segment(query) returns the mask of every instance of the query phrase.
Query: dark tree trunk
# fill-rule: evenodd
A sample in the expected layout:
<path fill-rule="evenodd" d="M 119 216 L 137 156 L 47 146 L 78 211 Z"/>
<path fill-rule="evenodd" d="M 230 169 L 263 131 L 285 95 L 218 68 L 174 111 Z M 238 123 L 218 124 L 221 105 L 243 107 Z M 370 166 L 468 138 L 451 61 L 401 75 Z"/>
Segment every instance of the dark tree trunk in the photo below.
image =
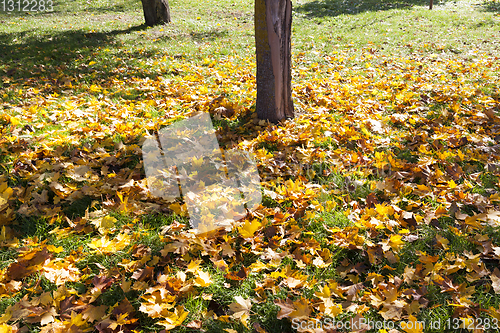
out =
<path fill-rule="evenodd" d="M 291 0 L 255 0 L 255 34 L 257 71 L 256 75 L 257 87 L 257 93 L 256 110 L 259 118 L 277 122 L 285 118 L 290 118 L 294 116 L 294 109 L 291 94 L 291 41 L 292 7 Z"/>
<path fill-rule="evenodd" d="M 432 10 L 433 8 L 433 0 L 430 0 L 429 5 L 429 9 Z"/>
<path fill-rule="evenodd" d="M 146 25 L 151 26 L 157 25 L 163 23 L 168 23 L 171 21 L 170 14 L 170 10 L 168 0 L 142 0 L 143 9 L 145 20 Z"/>

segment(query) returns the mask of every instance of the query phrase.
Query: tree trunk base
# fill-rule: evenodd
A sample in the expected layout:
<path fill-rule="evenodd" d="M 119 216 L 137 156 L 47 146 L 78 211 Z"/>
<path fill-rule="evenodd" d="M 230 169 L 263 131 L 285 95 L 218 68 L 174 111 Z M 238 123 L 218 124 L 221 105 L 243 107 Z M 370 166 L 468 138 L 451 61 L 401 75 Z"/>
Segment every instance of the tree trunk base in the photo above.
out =
<path fill-rule="evenodd" d="M 291 41 L 292 7 L 291 0 L 255 0 L 255 31 L 257 71 L 256 75 L 257 87 L 257 93 L 256 110 L 259 118 L 268 120 L 275 123 L 286 118 L 292 118 L 294 115 L 294 109 L 291 94 Z"/>
<path fill-rule="evenodd" d="M 154 26 L 163 23 L 167 23 L 171 22 L 170 14 L 170 10 L 168 0 L 141 0 L 142 3 L 145 20 L 146 25 L 150 26 Z"/>

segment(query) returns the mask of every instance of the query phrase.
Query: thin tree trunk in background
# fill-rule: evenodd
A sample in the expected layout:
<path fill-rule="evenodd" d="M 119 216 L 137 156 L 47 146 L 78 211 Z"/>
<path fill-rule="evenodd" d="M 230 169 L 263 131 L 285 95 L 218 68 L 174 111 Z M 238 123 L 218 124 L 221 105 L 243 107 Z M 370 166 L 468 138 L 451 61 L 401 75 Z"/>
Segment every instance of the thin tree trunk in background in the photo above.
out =
<path fill-rule="evenodd" d="M 429 5 L 429 10 L 432 10 L 433 6 L 433 0 L 430 0 Z"/>
<path fill-rule="evenodd" d="M 157 25 L 163 23 L 167 23 L 171 22 L 170 14 L 170 10 L 168 0 L 141 0 L 142 3 L 145 20 L 146 25 L 151 26 Z"/>
<path fill-rule="evenodd" d="M 268 120 L 275 123 L 285 118 L 290 118 L 294 116 L 294 109 L 291 94 L 291 41 L 292 7 L 291 0 L 255 0 L 255 34 L 257 71 L 256 75 L 257 87 L 257 93 L 256 110 L 259 118 Z"/>

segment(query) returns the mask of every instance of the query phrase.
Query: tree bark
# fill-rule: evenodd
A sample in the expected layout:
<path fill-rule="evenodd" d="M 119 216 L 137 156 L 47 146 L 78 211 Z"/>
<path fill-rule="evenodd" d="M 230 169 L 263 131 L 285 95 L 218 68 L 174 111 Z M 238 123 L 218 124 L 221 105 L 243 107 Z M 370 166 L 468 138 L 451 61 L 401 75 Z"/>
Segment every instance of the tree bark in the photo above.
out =
<path fill-rule="evenodd" d="M 170 10 L 168 0 L 141 0 L 142 2 L 143 9 L 145 20 L 146 25 L 151 26 L 157 25 L 163 23 L 167 23 L 171 22 L 170 14 Z"/>
<path fill-rule="evenodd" d="M 429 10 L 432 10 L 433 8 L 433 0 L 430 0 L 429 5 Z"/>
<path fill-rule="evenodd" d="M 290 118 L 294 116 L 294 109 L 291 94 L 291 41 L 292 7 L 291 0 L 255 0 L 255 34 L 257 71 L 256 75 L 257 87 L 257 93 L 256 110 L 259 118 L 268 120 L 275 123 L 285 118 Z"/>

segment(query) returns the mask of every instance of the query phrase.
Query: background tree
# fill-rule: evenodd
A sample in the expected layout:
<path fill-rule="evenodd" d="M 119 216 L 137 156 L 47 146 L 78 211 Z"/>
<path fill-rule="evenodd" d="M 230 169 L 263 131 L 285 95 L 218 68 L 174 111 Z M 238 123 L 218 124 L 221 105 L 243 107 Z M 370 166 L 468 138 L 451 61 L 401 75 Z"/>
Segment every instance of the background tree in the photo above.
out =
<path fill-rule="evenodd" d="M 143 8 L 145 20 L 146 25 L 151 26 L 157 25 L 163 23 L 168 23 L 171 21 L 170 14 L 170 10 L 168 0 L 141 0 Z"/>
<path fill-rule="evenodd" d="M 293 103 L 291 97 L 291 39 L 292 7 L 291 0 L 255 0 L 255 34 L 257 71 L 256 75 L 257 87 L 257 95 L 256 110 L 260 119 L 267 119 L 273 122 L 277 122 L 285 118 L 293 117 L 294 113 Z"/>

